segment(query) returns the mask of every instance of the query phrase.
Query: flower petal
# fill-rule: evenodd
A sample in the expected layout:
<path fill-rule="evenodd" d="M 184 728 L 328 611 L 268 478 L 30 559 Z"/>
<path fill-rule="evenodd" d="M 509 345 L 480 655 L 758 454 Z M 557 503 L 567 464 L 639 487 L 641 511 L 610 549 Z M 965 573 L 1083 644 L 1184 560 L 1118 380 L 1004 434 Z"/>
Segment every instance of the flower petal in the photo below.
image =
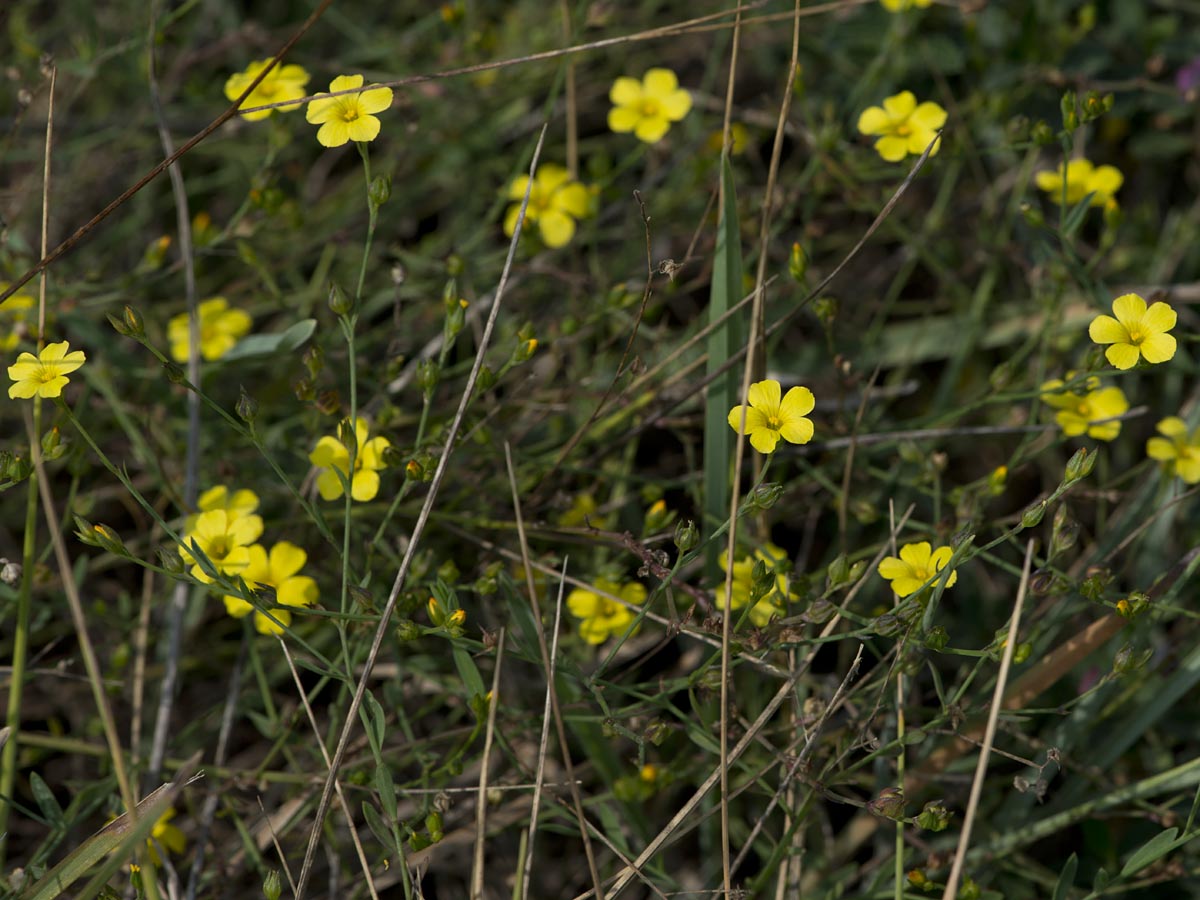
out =
<path fill-rule="evenodd" d="M 309 460 L 315 465 L 323 467 L 335 466 L 345 471 L 349 464 L 349 455 L 345 446 L 338 440 L 330 436 L 323 436 L 309 455 Z"/>
<path fill-rule="evenodd" d="M 670 127 L 670 122 L 664 114 L 655 116 L 640 118 L 634 129 L 635 136 L 640 140 L 646 143 L 657 143 L 666 134 Z"/>
<path fill-rule="evenodd" d="M 381 127 L 380 119 L 371 115 L 365 115 L 347 124 L 347 132 L 349 139 L 358 142 L 369 142 L 374 140 L 379 134 Z"/>
<path fill-rule="evenodd" d="M 616 79 L 610 89 L 609 98 L 612 103 L 619 107 L 635 106 L 641 103 L 643 94 L 642 83 L 635 78 L 622 76 Z"/>
<path fill-rule="evenodd" d="M 570 592 L 567 598 L 567 604 L 570 611 L 575 617 L 586 619 L 595 616 L 598 608 L 602 606 L 599 596 L 593 592 L 577 588 Z"/>
<path fill-rule="evenodd" d="M 932 547 L 928 541 L 903 545 L 900 549 L 900 558 L 910 565 L 914 572 L 921 572 L 929 569 Z"/>
<path fill-rule="evenodd" d="M 376 471 L 368 470 L 360 470 L 354 474 L 351 484 L 352 498 L 357 501 L 364 502 L 372 500 L 378 493 L 380 482 L 380 477 Z"/>
<path fill-rule="evenodd" d="M 1129 293 L 1117 297 L 1113 302 L 1113 311 L 1116 318 L 1128 331 L 1132 331 L 1140 325 L 1142 318 L 1147 312 L 1146 302 L 1137 294 Z"/>
<path fill-rule="evenodd" d="M 682 89 L 678 89 L 660 99 L 661 109 L 668 119 L 672 121 L 679 121 L 686 117 L 692 106 L 692 99 L 690 93 Z"/>
<path fill-rule="evenodd" d="M 307 554 L 303 549 L 287 541 L 280 541 L 273 546 L 269 555 L 269 564 L 273 581 L 278 585 L 287 579 L 293 576 L 303 568 L 307 559 Z"/>
<path fill-rule="evenodd" d="M 903 159 L 908 153 L 908 143 L 906 138 L 893 135 L 888 135 L 879 139 L 875 145 L 875 149 L 884 160 L 890 162 L 897 162 Z"/>
<path fill-rule="evenodd" d="M 1172 416 L 1163 419 L 1157 424 L 1156 429 L 1159 433 L 1171 437 L 1185 437 L 1188 429 L 1186 424 L 1180 417 Z"/>
<path fill-rule="evenodd" d="M 1089 326 L 1089 337 L 1097 344 L 1109 344 L 1129 341 L 1129 333 L 1125 326 L 1111 316 L 1105 315 L 1098 315 Z"/>
<path fill-rule="evenodd" d="M 904 577 L 911 575 L 911 569 L 909 565 L 902 560 L 896 557 L 885 557 L 880 563 L 877 570 L 880 575 L 886 579 L 891 580 Z"/>
<path fill-rule="evenodd" d="M 813 423 L 807 418 L 801 417 L 796 419 L 786 421 L 780 430 L 780 435 L 787 441 L 794 444 L 804 444 L 810 442 L 815 432 Z"/>
<path fill-rule="evenodd" d="M 609 129 L 616 133 L 626 133 L 634 131 L 642 118 L 639 111 L 632 107 L 613 107 L 608 113 L 607 120 Z"/>
<path fill-rule="evenodd" d="M 947 111 L 936 103 L 927 101 L 920 104 L 909 117 L 910 124 L 931 131 L 935 131 L 943 127 L 947 118 Z"/>
<path fill-rule="evenodd" d="M 1114 343 L 1105 350 L 1105 356 L 1114 367 L 1121 370 L 1127 370 L 1135 366 L 1140 356 L 1139 348 L 1127 343 Z"/>
<path fill-rule="evenodd" d="M 906 90 L 887 98 L 883 102 L 883 107 L 893 122 L 904 120 L 916 110 L 916 99 L 912 92 Z"/>
<path fill-rule="evenodd" d="M 1159 333 L 1168 331 L 1175 327 L 1177 320 L 1177 314 L 1171 306 L 1162 302 L 1154 302 L 1147 310 L 1142 319 L 1142 326 L 1144 331 L 1155 332 Z"/>
<path fill-rule="evenodd" d="M 1176 352 L 1177 346 L 1176 338 L 1171 335 L 1159 333 L 1151 335 L 1145 338 L 1139 348 L 1143 357 L 1148 362 L 1154 364 L 1165 362 L 1173 358 Z"/>
<path fill-rule="evenodd" d="M 767 415 L 777 414 L 780 408 L 781 398 L 781 387 L 778 381 L 768 379 L 750 385 L 748 396 L 751 406 Z"/>
<path fill-rule="evenodd" d="M 860 133 L 868 135 L 873 135 L 885 133 L 890 125 L 889 117 L 882 107 L 872 106 L 863 111 L 858 118 L 857 128 Z"/>
<path fill-rule="evenodd" d="M 575 221 L 569 216 L 556 210 L 548 210 L 540 217 L 538 222 L 540 236 L 547 247 L 554 248 L 563 246 L 569 242 L 575 233 Z"/>
<path fill-rule="evenodd" d="M 652 68 L 645 73 L 643 80 L 643 89 L 645 93 L 654 97 L 660 99 L 673 92 L 678 88 L 677 76 L 672 70 L 664 68 Z"/>
<path fill-rule="evenodd" d="M 326 469 L 317 477 L 316 484 L 319 493 L 323 500 L 327 501 L 339 498 L 343 495 L 343 489 L 342 484 L 337 472 L 333 469 Z"/>
<path fill-rule="evenodd" d="M 779 432 L 773 429 L 765 427 L 754 429 L 750 431 L 750 442 L 752 447 L 760 453 L 767 454 L 774 452 L 780 436 Z"/>
<path fill-rule="evenodd" d="M 1154 437 L 1147 440 L 1146 451 L 1148 456 L 1153 459 L 1163 462 L 1170 462 L 1176 460 L 1178 453 L 1178 448 L 1174 443 L 1164 438 L 1158 437 Z"/>
<path fill-rule="evenodd" d="M 391 88 L 381 87 L 366 89 L 357 98 L 360 111 L 369 114 L 381 112 L 390 108 L 393 102 L 393 92 Z"/>
<path fill-rule="evenodd" d="M 790 388 L 780 403 L 779 411 L 782 418 L 806 416 L 815 409 L 815 399 L 811 391 L 807 387 L 798 386 Z"/>

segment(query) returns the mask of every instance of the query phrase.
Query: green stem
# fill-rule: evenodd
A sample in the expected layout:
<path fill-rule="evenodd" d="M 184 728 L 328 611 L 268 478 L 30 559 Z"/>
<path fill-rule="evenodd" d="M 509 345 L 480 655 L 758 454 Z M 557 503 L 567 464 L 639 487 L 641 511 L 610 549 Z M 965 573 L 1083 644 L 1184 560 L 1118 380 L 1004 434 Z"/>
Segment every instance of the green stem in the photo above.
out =
<path fill-rule="evenodd" d="M 28 653 L 32 584 L 35 567 L 38 498 L 37 473 L 31 470 L 29 477 L 22 552 L 22 576 L 17 605 L 17 619 L 14 637 L 12 668 L 5 725 L 10 729 L 0 757 L 0 870 L 4 868 L 7 846 L 7 822 L 16 779 L 18 740 L 25 670 Z M 41 438 L 41 397 L 34 397 L 33 432 L 36 440 Z"/>

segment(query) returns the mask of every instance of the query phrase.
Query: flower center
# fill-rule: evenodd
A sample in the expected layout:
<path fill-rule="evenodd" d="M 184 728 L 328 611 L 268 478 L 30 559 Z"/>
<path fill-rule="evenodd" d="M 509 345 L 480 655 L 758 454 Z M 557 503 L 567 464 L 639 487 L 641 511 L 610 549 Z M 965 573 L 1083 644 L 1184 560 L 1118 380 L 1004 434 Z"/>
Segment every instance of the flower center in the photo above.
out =
<path fill-rule="evenodd" d="M 1135 346 L 1139 346 L 1145 340 L 1146 336 L 1139 328 L 1129 329 L 1129 343 Z"/>
<path fill-rule="evenodd" d="M 895 130 L 897 135 L 901 137 L 906 137 L 912 134 L 912 127 L 905 122 L 897 125 Z"/>
<path fill-rule="evenodd" d="M 620 608 L 618 604 L 606 598 L 602 598 L 602 603 L 600 613 L 600 618 L 610 618 L 616 615 Z"/>
<path fill-rule="evenodd" d="M 782 429 L 783 423 L 781 417 L 777 414 L 772 414 L 767 416 L 767 423 L 770 428 L 777 431 Z"/>
<path fill-rule="evenodd" d="M 214 562 L 224 558 L 229 555 L 230 549 L 227 538 L 223 536 L 212 541 L 208 549 L 207 554 Z"/>
<path fill-rule="evenodd" d="M 343 120 L 347 123 L 353 122 L 360 118 L 361 113 L 357 105 L 347 106 L 343 111 L 342 116 Z"/>
<path fill-rule="evenodd" d="M 1093 416 L 1093 412 L 1090 403 L 1085 400 L 1078 403 L 1076 409 L 1077 414 L 1083 419 L 1090 420 Z"/>
<path fill-rule="evenodd" d="M 44 384 L 54 381 L 58 376 L 57 370 L 52 367 L 42 365 L 37 373 L 36 377 L 38 381 Z"/>
<path fill-rule="evenodd" d="M 641 116 L 648 118 L 658 117 L 661 113 L 661 105 L 657 99 L 647 98 L 641 102 Z"/>

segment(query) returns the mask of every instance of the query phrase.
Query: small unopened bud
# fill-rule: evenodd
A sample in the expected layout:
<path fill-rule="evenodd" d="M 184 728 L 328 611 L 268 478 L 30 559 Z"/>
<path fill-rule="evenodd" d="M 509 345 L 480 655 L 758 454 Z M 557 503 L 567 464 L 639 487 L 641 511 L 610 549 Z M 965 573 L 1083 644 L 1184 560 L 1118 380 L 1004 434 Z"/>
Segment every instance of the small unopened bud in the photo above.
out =
<path fill-rule="evenodd" d="M 347 419 L 343 419 L 338 426 L 338 440 L 347 448 L 357 448 L 356 430 L 355 423 Z"/>
<path fill-rule="evenodd" d="M 169 381 L 174 384 L 181 384 L 185 381 L 186 377 L 184 370 L 177 364 L 172 361 L 167 361 L 163 366 Z"/>
<path fill-rule="evenodd" d="M 1112 110 L 1114 102 L 1114 95 L 1110 93 L 1102 95 L 1094 91 L 1089 91 L 1083 103 L 1083 122 L 1092 121 Z"/>
<path fill-rule="evenodd" d="M 263 883 L 263 893 L 266 900 L 279 900 L 282 891 L 281 880 L 278 870 L 272 870 L 267 873 Z"/>
<path fill-rule="evenodd" d="M 687 520 L 679 523 L 676 527 L 674 535 L 674 544 L 681 553 L 687 553 L 697 545 L 699 538 L 699 533 L 695 523 L 691 520 Z"/>
<path fill-rule="evenodd" d="M 376 211 L 387 202 L 391 194 L 391 177 L 388 175 L 377 175 L 371 180 L 368 190 L 368 198 L 371 208 Z"/>
<path fill-rule="evenodd" d="M 927 802 L 916 818 L 916 823 L 922 830 L 937 832 L 944 830 L 948 827 L 952 814 L 946 807 L 943 800 L 939 799 Z"/>
<path fill-rule="evenodd" d="M 402 642 L 409 642 L 418 639 L 421 635 L 420 626 L 415 622 L 409 619 L 402 619 L 397 622 L 395 633 L 398 640 Z"/>
<path fill-rule="evenodd" d="M 1077 111 L 1077 97 L 1075 91 L 1071 90 L 1067 90 L 1062 96 L 1060 103 L 1060 109 L 1062 117 L 1063 126 L 1066 131 L 1072 132 L 1078 128 L 1079 124 L 1079 119 Z"/>
<path fill-rule="evenodd" d="M 408 478 L 415 481 L 421 479 L 424 473 L 423 467 L 419 461 L 415 459 L 410 459 L 405 466 L 405 473 Z"/>
<path fill-rule="evenodd" d="M 307 348 L 302 356 L 302 361 L 311 379 L 315 379 L 324 369 L 324 352 L 319 345 L 313 344 Z"/>
<path fill-rule="evenodd" d="M 932 883 L 921 869 L 912 869 L 907 874 L 907 880 L 911 886 L 920 889 L 924 889 Z"/>
<path fill-rule="evenodd" d="M 426 829 L 429 833 L 431 839 L 435 842 L 442 840 L 444 833 L 443 819 L 441 814 L 435 810 L 429 813 L 425 820 L 425 825 Z"/>
<path fill-rule="evenodd" d="M 748 494 L 743 508 L 745 512 L 764 511 L 772 508 L 785 491 L 781 483 L 767 482 L 756 487 Z"/>
<path fill-rule="evenodd" d="M 111 553 L 123 556 L 128 554 L 120 536 L 110 527 L 102 524 L 97 524 L 92 526 L 96 544 Z"/>
<path fill-rule="evenodd" d="M 436 360 L 430 358 L 422 361 L 418 364 L 416 376 L 416 383 L 426 395 L 430 395 L 436 387 L 440 379 L 440 369 Z"/>
<path fill-rule="evenodd" d="M 1036 526 L 1040 523 L 1046 510 L 1046 504 L 1044 500 L 1039 502 L 1027 508 L 1022 515 L 1021 520 L 1022 527 L 1029 528 Z"/>
<path fill-rule="evenodd" d="M 845 554 L 839 554 L 830 564 L 827 570 L 827 587 L 831 589 L 839 586 L 845 583 L 849 580 L 849 565 Z"/>
<path fill-rule="evenodd" d="M 1076 542 L 1080 528 L 1079 523 L 1072 519 L 1065 503 L 1056 510 L 1053 520 L 1052 538 L 1050 544 L 1050 557 L 1052 558 L 1070 549 Z"/>
<path fill-rule="evenodd" d="M 1116 607 L 1118 614 L 1127 619 L 1131 620 L 1137 618 L 1149 608 L 1150 598 L 1146 593 L 1135 592 L 1117 602 Z"/>
<path fill-rule="evenodd" d="M 924 643 L 927 648 L 936 652 L 944 649 L 948 642 L 948 634 L 946 630 L 943 626 L 938 625 L 931 628 L 924 636 Z"/>
<path fill-rule="evenodd" d="M 1142 668 L 1148 661 L 1153 651 L 1148 649 L 1140 653 L 1136 653 L 1130 645 L 1126 644 L 1119 650 L 1114 658 L 1112 673 L 1121 676 L 1133 674 Z"/>
<path fill-rule="evenodd" d="M 1020 211 L 1027 225 L 1032 228 L 1039 229 L 1045 226 L 1045 218 L 1041 209 L 1028 201 L 1020 203 Z"/>
<path fill-rule="evenodd" d="M 1021 664 L 1028 660 L 1033 651 L 1033 646 L 1031 642 L 1022 642 L 1017 645 L 1014 650 L 1013 661 L 1014 664 Z"/>
<path fill-rule="evenodd" d="M 490 367 L 485 364 L 481 368 L 477 380 L 477 387 L 478 391 L 482 392 L 490 390 L 496 384 L 496 376 Z"/>
<path fill-rule="evenodd" d="M 982 896 L 982 891 L 978 884 L 969 876 L 964 875 L 963 880 L 958 892 L 959 900 L 979 900 Z"/>
<path fill-rule="evenodd" d="M 435 596 L 430 596 L 427 602 L 427 609 L 428 615 L 431 621 L 435 626 L 440 627 L 445 626 L 447 619 L 447 613 Z"/>
<path fill-rule="evenodd" d="M 466 612 L 462 609 L 458 609 L 451 613 L 446 619 L 446 625 L 458 627 L 462 625 L 466 619 Z"/>
<path fill-rule="evenodd" d="M 988 477 L 987 488 L 990 495 L 997 496 L 1003 492 L 1005 488 L 1007 479 L 1008 471 L 1007 467 L 1002 465 L 996 468 Z"/>
<path fill-rule="evenodd" d="M 62 441 L 59 429 L 55 426 L 43 434 L 41 441 L 41 448 L 44 459 L 49 460 L 53 460 L 58 458 L 65 452 L 66 446 Z"/>
<path fill-rule="evenodd" d="M 839 305 L 836 298 L 829 296 L 824 296 L 816 299 L 813 303 L 813 311 L 817 318 L 826 329 L 830 328 L 833 324 L 837 316 L 839 309 Z"/>
<path fill-rule="evenodd" d="M 1079 589 L 1082 595 L 1095 602 L 1100 602 L 1109 584 L 1114 580 L 1112 573 L 1101 567 L 1092 566 L 1087 571 L 1086 576 Z"/>
<path fill-rule="evenodd" d="M 123 310 L 122 318 L 127 330 L 127 335 L 137 338 L 141 338 L 145 336 L 144 322 L 142 317 L 139 312 L 130 306 L 126 305 Z"/>
<path fill-rule="evenodd" d="M 799 283 L 803 283 L 808 267 L 808 258 L 800 243 L 796 242 L 792 246 L 789 261 L 789 273 L 794 280 Z"/>
<path fill-rule="evenodd" d="M 1053 129 L 1043 120 L 1039 120 L 1033 127 L 1030 134 L 1031 138 L 1036 145 L 1044 147 L 1054 143 L 1055 137 Z"/>
<path fill-rule="evenodd" d="M 83 543 L 90 546 L 99 546 L 99 542 L 91 522 L 79 515 L 74 515 L 74 519 L 76 527 L 75 535 Z"/>
<path fill-rule="evenodd" d="M 164 548 L 158 548 L 156 552 L 158 557 L 160 566 L 169 574 L 174 575 L 179 575 L 184 572 L 185 566 L 183 559 L 177 550 L 173 547 L 166 547 Z"/>
<path fill-rule="evenodd" d="M 1079 448 L 1066 463 L 1064 481 L 1069 484 L 1079 480 L 1090 474 L 1094 467 L 1099 453 L 1098 448 L 1090 451 L 1086 448 Z"/>
<path fill-rule="evenodd" d="M 894 820 L 903 819 L 904 811 L 904 793 L 902 787 L 889 787 L 884 789 L 873 799 L 867 803 L 867 810 L 877 816 Z"/>
<path fill-rule="evenodd" d="M 660 746 L 669 734 L 671 730 L 665 721 L 656 718 L 649 723 L 645 729 L 643 735 L 644 739 L 656 746 Z"/>
<path fill-rule="evenodd" d="M 538 343 L 537 339 L 531 337 L 519 344 L 513 354 L 512 361 L 516 364 L 522 363 L 529 360 L 533 355 L 537 349 Z"/>
<path fill-rule="evenodd" d="M 675 515 L 667 507 L 666 501 L 660 498 L 652 504 L 645 514 L 643 527 L 646 534 L 657 532 L 668 526 Z"/>
<path fill-rule="evenodd" d="M 1103 219 L 1105 228 L 1109 231 L 1115 231 L 1120 225 L 1123 220 L 1123 215 L 1120 207 L 1115 198 L 1110 197 L 1104 204 L 1103 213 Z"/>
<path fill-rule="evenodd" d="M 345 316 L 350 314 L 353 310 L 353 302 L 345 293 L 339 285 L 331 282 L 328 295 L 328 305 L 332 312 L 339 316 Z"/>
<path fill-rule="evenodd" d="M 245 391 L 244 387 L 241 387 L 239 398 L 236 405 L 236 411 L 239 417 L 248 424 L 253 424 L 258 415 L 259 405 L 257 401 Z"/>
<path fill-rule="evenodd" d="M 468 305 L 466 300 L 459 300 L 448 305 L 444 329 L 446 340 L 452 340 L 462 329 L 465 323 L 465 313 Z"/>

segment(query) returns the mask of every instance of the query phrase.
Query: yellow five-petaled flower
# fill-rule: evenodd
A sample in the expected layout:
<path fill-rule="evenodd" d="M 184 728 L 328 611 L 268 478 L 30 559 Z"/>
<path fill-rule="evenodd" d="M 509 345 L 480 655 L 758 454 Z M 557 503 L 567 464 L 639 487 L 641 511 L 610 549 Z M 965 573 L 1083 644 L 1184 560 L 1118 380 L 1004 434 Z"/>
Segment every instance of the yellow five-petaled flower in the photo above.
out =
<path fill-rule="evenodd" d="M 898 557 L 885 557 L 878 566 L 878 571 L 881 576 L 890 581 L 893 591 L 902 598 L 914 593 L 941 573 L 954 553 L 949 546 L 942 546 L 934 550 L 928 541 L 902 545 Z M 957 579 L 957 570 L 951 570 L 943 583 L 946 588 L 953 586 Z"/>
<path fill-rule="evenodd" d="M 907 155 L 921 155 L 935 138 L 946 121 L 947 113 L 939 104 L 927 101 L 918 105 L 915 96 L 908 90 L 884 99 L 882 106 L 872 106 L 862 112 L 857 123 L 858 130 L 865 135 L 879 136 L 874 146 L 881 157 L 888 162 L 899 162 Z M 931 155 L 936 154 L 940 148 L 940 138 L 931 151 Z"/>
<path fill-rule="evenodd" d="M 584 218 L 589 212 L 589 197 L 587 189 L 579 182 L 571 179 L 566 169 L 555 164 L 544 164 L 537 170 L 531 188 L 528 174 L 519 176 L 509 185 L 508 198 L 515 201 L 507 210 L 504 223 L 505 235 L 512 236 L 527 187 L 529 195 L 525 218 L 528 223 L 537 223 L 542 241 L 550 248 L 561 247 L 570 241 L 575 232 L 576 220 Z"/>
<path fill-rule="evenodd" d="M 582 620 L 579 626 L 580 635 L 587 643 L 595 645 L 601 644 L 611 636 L 623 633 L 634 620 L 634 613 L 625 605 L 593 591 L 578 588 L 571 591 L 567 599 L 568 608 L 574 616 Z M 639 606 L 645 602 L 646 588 L 636 581 L 621 585 L 607 578 L 598 578 L 595 583 L 597 590 L 605 594 L 620 598 L 626 605 Z"/>
<path fill-rule="evenodd" d="M 394 100 L 391 88 L 375 87 L 358 92 L 332 96 L 320 94 L 307 105 L 306 118 L 309 123 L 322 125 L 317 134 L 318 142 L 326 147 L 339 147 L 350 141 L 369 142 L 376 138 L 380 130 L 380 121 L 374 114 L 388 109 Z M 346 91 L 361 87 L 364 80 L 362 75 L 343 75 L 336 78 L 330 83 L 330 92 Z"/>
<path fill-rule="evenodd" d="M 251 590 L 274 588 L 276 605 L 280 607 L 311 607 L 316 603 L 319 594 L 317 584 L 311 577 L 298 574 L 305 564 L 307 556 L 303 549 L 287 541 L 280 541 L 268 552 L 261 544 L 250 546 L 248 563 L 240 575 Z M 283 626 L 291 626 L 291 614 L 287 609 L 271 609 L 271 615 L 277 622 L 255 609 L 255 629 L 261 634 L 280 634 Z M 240 619 L 254 609 L 250 603 L 237 596 L 227 595 L 223 599 L 228 614 Z"/>
<path fill-rule="evenodd" d="M 1046 193 L 1053 203 L 1073 205 L 1091 194 L 1090 206 L 1103 206 L 1107 204 L 1123 183 L 1123 175 L 1116 167 L 1109 165 L 1095 166 L 1087 159 L 1076 159 L 1068 162 L 1065 167 L 1060 163 L 1054 172 L 1044 171 L 1036 175 L 1036 186 Z"/>
<path fill-rule="evenodd" d="M 47 344 L 36 357 L 30 352 L 21 352 L 15 364 L 8 367 L 8 376 L 14 383 L 8 391 L 10 399 L 28 399 L 37 396 L 44 398 L 55 398 L 60 396 L 63 388 L 70 382 L 66 375 L 79 369 L 87 359 L 83 351 L 69 351 L 69 341 Z"/>
<path fill-rule="evenodd" d="M 793 387 L 781 398 L 781 386 L 777 380 L 765 380 L 751 385 L 749 391 L 749 407 L 735 406 L 728 415 L 728 423 L 737 432 L 741 426 L 743 409 L 745 413 L 745 431 L 754 449 L 765 454 L 772 453 L 781 437 L 790 443 L 803 444 L 811 440 L 814 433 L 813 423 L 805 416 L 814 409 L 815 401 L 812 393 L 807 387 Z"/>
<path fill-rule="evenodd" d="M 1108 344 L 1105 354 L 1110 363 L 1120 370 L 1131 369 L 1142 357 L 1149 363 L 1162 363 L 1174 357 L 1177 347 L 1176 339 L 1168 333 L 1176 324 L 1177 316 L 1171 306 L 1163 302 L 1155 302 L 1147 308 L 1145 300 L 1137 294 L 1130 293 L 1119 296 L 1113 302 L 1114 317 L 1100 314 L 1090 323 L 1089 336 L 1098 344 Z"/>
<path fill-rule="evenodd" d="M 656 143 L 666 134 L 672 123 L 683 119 L 692 107 L 691 95 L 679 86 L 675 72 L 664 68 L 652 68 L 646 72 L 642 80 L 625 76 L 617 78 L 610 89 L 609 97 L 614 106 L 608 114 L 608 126 L 615 133 L 633 132 L 638 139 L 647 143 Z"/>
<path fill-rule="evenodd" d="M 213 361 L 227 354 L 251 328 L 252 320 L 247 312 L 229 307 L 228 301 L 223 297 L 213 297 L 200 302 L 197 308 L 199 331 L 198 343 L 201 356 L 206 360 Z M 167 333 L 172 358 L 178 362 L 188 361 L 190 345 L 189 313 L 181 313 L 171 318 L 168 323 Z"/>
<path fill-rule="evenodd" d="M 1146 448 L 1148 456 L 1163 463 L 1168 472 L 1179 476 L 1186 484 L 1195 484 L 1200 482 L 1200 429 L 1189 430 L 1185 422 L 1178 417 L 1173 416 L 1160 420 L 1155 429 L 1164 437 L 1153 437 L 1148 440 Z"/>
<path fill-rule="evenodd" d="M 278 64 L 269 72 L 240 105 L 239 110 L 303 98 L 310 76 L 301 66 L 292 64 Z M 224 87 L 224 93 L 230 101 L 236 100 L 272 60 L 265 59 L 250 63 L 244 71 L 229 76 Z M 289 112 L 298 109 L 299 103 L 241 114 L 248 121 L 256 121 L 269 117 L 274 111 Z"/>
<path fill-rule="evenodd" d="M 1073 437 L 1085 434 L 1098 440 L 1111 441 L 1117 437 L 1121 429 L 1121 421 L 1117 418 L 1129 410 L 1128 400 L 1121 389 L 1117 387 L 1098 388 L 1099 380 L 1093 376 L 1087 379 L 1084 385 L 1085 393 L 1079 394 L 1063 389 L 1064 382 L 1056 379 L 1042 385 L 1042 401 L 1056 409 L 1055 419 L 1067 437 Z"/>
<path fill-rule="evenodd" d="M 338 473 L 350 480 L 352 500 L 363 502 L 373 499 L 378 492 L 380 481 L 378 471 L 386 467 L 382 453 L 391 445 L 387 438 L 379 436 L 368 440 L 369 426 L 365 419 L 358 417 L 355 422 L 356 450 L 353 473 L 350 472 L 350 456 L 348 447 L 335 437 L 327 436 L 321 438 L 309 456 L 312 463 L 325 469 L 318 477 L 316 484 L 321 497 L 326 500 L 336 499 L 344 494 L 342 481 Z"/>

